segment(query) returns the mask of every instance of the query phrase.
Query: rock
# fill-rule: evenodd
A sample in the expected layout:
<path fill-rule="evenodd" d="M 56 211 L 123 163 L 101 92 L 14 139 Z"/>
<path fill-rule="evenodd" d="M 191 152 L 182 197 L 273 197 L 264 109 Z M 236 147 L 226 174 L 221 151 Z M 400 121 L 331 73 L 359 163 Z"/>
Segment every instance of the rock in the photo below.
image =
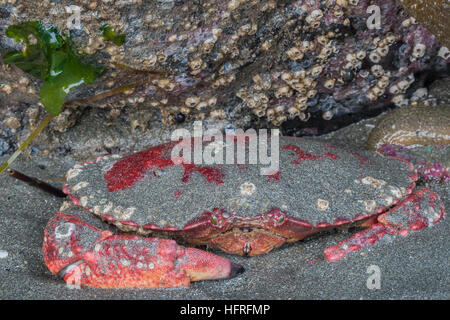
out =
<path fill-rule="evenodd" d="M 384 144 L 390 145 L 390 144 L 403 146 L 420 145 L 445 145 L 450 144 L 450 105 L 431 106 L 417 105 L 410 106 L 397 109 L 389 113 L 378 121 L 374 128 L 370 133 L 367 144 L 367 149 L 372 150 L 378 149 Z"/>
<path fill-rule="evenodd" d="M 10 147 L 8 143 L 4 140 L 0 138 L 0 156 L 1 156 L 8 151 Z"/>
<path fill-rule="evenodd" d="M 448 1 L 428 0 L 399 0 L 400 4 L 405 7 L 408 12 L 421 24 L 436 36 L 445 47 L 450 48 L 450 38 L 448 32 L 450 29 L 450 4 Z"/>
<path fill-rule="evenodd" d="M 379 0 L 369 3 L 379 6 L 381 13 L 381 29 L 369 29 L 367 25 L 369 2 L 356 0 L 344 1 L 290 1 L 278 2 L 271 0 L 246 2 L 237 0 L 229 2 L 220 0 L 186 4 L 178 1 L 111 1 L 106 4 L 93 6 L 83 1 L 62 0 L 58 2 L 19 0 L 14 4 L 0 2 L 0 32 L 4 32 L 8 26 L 34 19 L 40 19 L 46 24 L 55 24 L 61 31 L 69 33 L 76 49 L 85 61 L 105 66 L 108 71 L 94 83 L 72 90 L 67 100 L 91 97 L 129 84 L 141 84 L 117 94 L 95 101 L 80 101 L 79 105 L 107 108 L 103 113 L 108 122 L 121 120 L 119 114 L 126 110 L 127 125 L 144 130 L 152 130 L 147 119 L 160 122 L 171 130 L 179 124 L 191 123 L 195 120 L 227 121 L 237 128 L 283 126 L 286 135 L 313 135 L 326 133 L 367 117 L 375 116 L 395 105 L 407 105 L 413 92 L 431 82 L 436 76 L 448 72 L 449 57 L 438 55 L 441 46 L 436 38 L 420 24 L 415 24 L 394 0 L 383 1 Z M 0 68 L 0 102 L 6 110 L 36 108 L 40 83 L 15 67 L 2 64 Z M 76 113 L 70 109 L 50 131 L 65 131 L 91 109 L 81 109 Z M 107 23 L 118 32 L 126 34 L 125 42 L 121 47 L 104 40 L 98 30 Z M 67 13 L 65 8 L 73 4 L 81 9 L 81 30 L 67 24 L 73 13 Z M 0 50 L 2 54 L 21 47 L 11 39 L 0 37 Z M 157 70 L 165 72 L 162 77 L 145 71 Z M 141 112 L 150 112 L 150 116 L 141 117 Z M 107 114 L 111 111 L 114 119 Z"/>

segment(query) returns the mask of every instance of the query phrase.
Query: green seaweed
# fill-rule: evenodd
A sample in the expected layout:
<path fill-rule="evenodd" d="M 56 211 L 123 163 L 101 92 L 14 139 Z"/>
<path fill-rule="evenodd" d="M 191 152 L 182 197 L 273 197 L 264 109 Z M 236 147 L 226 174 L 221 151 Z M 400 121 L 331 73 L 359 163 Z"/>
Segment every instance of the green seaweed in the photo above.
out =
<path fill-rule="evenodd" d="M 125 40 L 126 34 L 119 34 L 115 32 L 113 28 L 107 24 L 104 24 L 100 29 L 102 35 L 105 40 L 110 41 L 119 46 L 123 45 L 123 44 Z"/>
<path fill-rule="evenodd" d="M 61 112 L 65 98 L 70 91 L 82 84 L 88 84 L 96 80 L 99 75 L 103 72 L 103 68 L 98 68 L 84 63 L 80 61 L 71 48 L 68 36 L 60 34 L 57 28 L 53 26 L 45 26 L 39 21 L 31 21 L 20 24 L 9 26 L 5 32 L 8 37 L 25 44 L 24 49 L 10 52 L 3 56 L 3 61 L 7 64 L 11 64 L 16 66 L 35 77 L 44 80 L 40 93 L 41 102 L 46 110 L 52 114 L 57 115 Z"/>

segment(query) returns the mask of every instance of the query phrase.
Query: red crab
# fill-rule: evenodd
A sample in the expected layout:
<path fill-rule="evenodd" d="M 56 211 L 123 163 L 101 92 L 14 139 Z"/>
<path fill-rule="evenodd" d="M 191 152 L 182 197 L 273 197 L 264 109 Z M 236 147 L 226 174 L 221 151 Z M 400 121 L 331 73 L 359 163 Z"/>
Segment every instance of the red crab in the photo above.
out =
<path fill-rule="evenodd" d="M 127 287 L 163 287 L 186 286 L 194 280 L 225 278 L 241 273 L 243 268 L 221 257 L 201 250 L 179 246 L 172 238 L 185 243 L 204 245 L 234 254 L 254 256 L 265 253 L 286 243 L 299 240 L 319 232 L 329 230 L 338 226 L 355 224 L 369 227 L 350 238 L 325 250 L 325 257 L 331 261 L 338 260 L 348 253 L 375 242 L 388 233 L 405 235 L 433 224 L 444 217 L 444 208 L 439 196 L 429 189 L 414 189 L 418 176 L 409 162 L 371 152 L 351 150 L 301 138 L 280 137 L 279 154 L 279 169 L 264 176 L 259 170 L 268 165 L 235 164 L 194 165 L 172 161 L 171 151 L 178 142 L 167 143 L 127 156 L 104 156 L 74 167 L 68 172 L 63 190 L 73 202 L 66 202 L 46 227 L 43 246 L 44 260 L 51 272 L 61 275 L 65 281 L 90 286 L 110 288 Z M 206 139 L 196 138 L 213 153 L 225 151 L 231 140 L 244 147 L 247 160 L 249 155 L 249 137 L 233 136 L 230 140 L 210 142 Z M 108 229 L 104 231 L 99 218 L 109 223 Z"/>

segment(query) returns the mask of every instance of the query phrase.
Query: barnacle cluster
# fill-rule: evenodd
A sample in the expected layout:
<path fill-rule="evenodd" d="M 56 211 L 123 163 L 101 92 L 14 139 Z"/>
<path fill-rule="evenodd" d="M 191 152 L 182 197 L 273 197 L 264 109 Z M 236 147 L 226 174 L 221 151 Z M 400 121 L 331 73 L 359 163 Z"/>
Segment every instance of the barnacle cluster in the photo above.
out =
<path fill-rule="evenodd" d="M 54 24 L 64 32 L 69 32 L 80 54 L 94 55 L 89 58 L 109 67 L 107 73 L 94 84 L 82 90 L 75 90 L 71 97 L 77 98 L 99 93 L 132 83 L 142 83 L 121 93 L 90 104 L 113 109 L 112 113 L 120 113 L 120 107 L 136 105 L 160 109 L 161 121 L 165 124 L 176 124 L 187 120 L 222 119 L 233 121 L 248 114 L 277 126 L 289 120 L 306 123 L 312 118 L 328 121 L 345 115 L 382 109 L 391 104 L 406 105 L 414 92 L 423 87 L 424 78 L 415 78 L 420 71 L 446 72 L 450 55 L 434 36 L 407 14 L 394 0 L 383 1 L 335 0 L 281 1 L 269 0 L 233 1 L 217 0 L 181 2 L 172 1 L 112 0 L 79 0 L 43 1 L 17 0 L 14 4 L 3 0 L 0 4 L 0 24 L 7 26 L 34 18 L 49 24 Z M 25 83 L 18 85 L 16 71 L 11 72 L 9 67 L 1 65 L 0 72 L 3 81 L 0 87 L 0 101 L 7 106 L 23 103 L 23 95 L 15 96 L 19 90 L 32 96 L 40 85 L 30 79 Z M 125 41 L 119 46 L 104 39 L 99 29 L 106 24 L 121 34 L 126 34 Z M 81 29 L 68 28 L 66 7 L 75 5 L 81 8 Z M 381 13 L 380 29 L 368 29 L 368 5 L 378 5 Z M 164 75 L 151 78 L 145 70 L 163 70 Z M 0 38 L 0 48 L 11 48 L 12 42 Z M 116 69 L 117 64 L 128 66 L 129 70 Z M 27 98 L 33 104 L 38 99 Z"/>

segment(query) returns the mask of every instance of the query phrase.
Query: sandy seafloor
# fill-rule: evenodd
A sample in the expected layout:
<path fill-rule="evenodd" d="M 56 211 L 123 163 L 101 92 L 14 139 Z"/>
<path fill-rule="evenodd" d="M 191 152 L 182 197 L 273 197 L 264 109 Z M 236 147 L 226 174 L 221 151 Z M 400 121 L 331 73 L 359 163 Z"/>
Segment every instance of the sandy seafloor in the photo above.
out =
<path fill-rule="evenodd" d="M 69 289 L 62 280 L 51 274 L 44 265 L 41 248 L 44 228 L 47 222 L 57 211 L 61 204 L 61 200 L 4 175 L 0 175 L 0 299 L 197 299 L 450 299 L 450 279 L 449 274 L 450 248 L 448 235 L 450 231 L 450 219 L 447 217 L 432 227 L 413 233 L 409 237 L 395 236 L 386 236 L 376 244 L 349 255 L 337 262 L 328 262 L 323 255 L 324 249 L 350 236 L 348 231 L 320 234 L 296 243 L 287 244 L 267 254 L 251 258 L 234 256 L 219 253 L 244 266 L 247 272 L 231 280 L 196 282 L 189 288 L 130 290 L 111 290 L 87 288 Z M 21 156 L 12 167 L 41 178 L 61 177 L 74 163 L 66 158 L 47 158 L 35 155 L 31 161 Z M 370 119 L 345 128 L 326 137 L 335 143 L 361 147 L 375 119 Z M 366 283 L 369 276 L 367 270 L 370 265 L 379 266 L 381 274 L 381 289 L 367 289 Z M 449 184 L 436 187 L 445 202 L 446 207 L 450 208 Z M 0 160 L 7 160 L 4 155 Z"/>

